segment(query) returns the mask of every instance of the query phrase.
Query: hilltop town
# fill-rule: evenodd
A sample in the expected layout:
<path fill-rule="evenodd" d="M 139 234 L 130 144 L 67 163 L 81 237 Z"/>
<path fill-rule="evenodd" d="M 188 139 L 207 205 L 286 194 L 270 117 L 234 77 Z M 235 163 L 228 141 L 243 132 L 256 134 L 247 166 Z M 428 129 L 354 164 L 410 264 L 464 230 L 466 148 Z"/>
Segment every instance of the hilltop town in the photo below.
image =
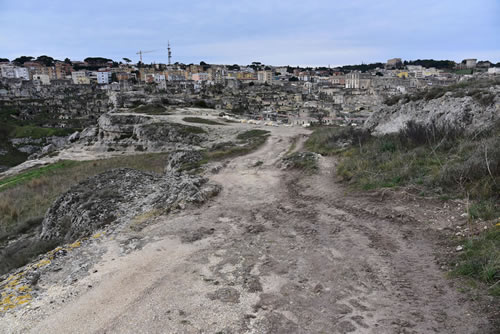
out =
<path fill-rule="evenodd" d="M 84 90 L 90 86 L 99 91 L 123 94 L 130 92 L 165 93 L 174 101 L 188 102 L 199 101 L 200 105 L 250 115 L 255 118 L 268 119 L 290 124 L 306 124 L 317 119 L 311 116 L 311 110 L 321 110 L 327 113 L 320 119 L 328 124 L 343 121 L 350 123 L 363 121 L 369 111 L 391 96 L 410 93 L 431 87 L 447 86 L 472 78 L 500 75 L 500 65 L 474 59 L 466 59 L 461 62 L 425 60 L 403 61 L 399 58 L 390 59 L 385 63 L 366 64 L 337 67 L 308 68 L 266 65 L 256 62 L 246 66 L 235 65 L 191 64 L 144 64 L 139 62 L 133 65 L 128 57 L 119 62 L 100 57 L 90 57 L 82 61 L 73 61 L 67 58 L 61 62 L 47 56 L 39 57 L 20 57 L 11 61 L 0 58 L 0 99 L 4 100 L 35 97 L 37 92 L 44 92 L 53 87 L 77 87 Z"/>

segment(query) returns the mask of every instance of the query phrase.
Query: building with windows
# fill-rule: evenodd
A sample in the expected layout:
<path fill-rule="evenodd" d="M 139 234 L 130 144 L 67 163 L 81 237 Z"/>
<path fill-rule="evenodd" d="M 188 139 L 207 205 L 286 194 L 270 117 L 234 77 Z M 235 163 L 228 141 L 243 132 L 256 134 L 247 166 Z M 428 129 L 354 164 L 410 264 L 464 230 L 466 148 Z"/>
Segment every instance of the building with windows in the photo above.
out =
<path fill-rule="evenodd" d="M 268 83 L 272 82 L 273 78 L 272 71 L 258 71 L 257 76 L 257 77 L 258 82 L 264 83 Z"/>
<path fill-rule="evenodd" d="M 345 88 L 352 89 L 367 89 L 370 87 L 371 83 L 371 78 L 358 72 L 351 72 L 346 75 L 345 80 Z"/>
<path fill-rule="evenodd" d="M 44 85 L 50 85 L 50 78 L 48 74 L 35 74 L 34 73 L 33 78 L 34 83 Z"/>
<path fill-rule="evenodd" d="M 109 84 L 111 81 L 111 76 L 112 76 L 111 72 L 105 71 L 99 71 L 101 72 L 96 72 L 96 77 L 98 85 L 99 84 Z"/>
<path fill-rule="evenodd" d="M 71 73 L 72 80 L 74 84 L 90 84 L 90 78 L 87 76 L 86 71 L 85 71 L 81 70 L 83 71 L 75 71 Z"/>

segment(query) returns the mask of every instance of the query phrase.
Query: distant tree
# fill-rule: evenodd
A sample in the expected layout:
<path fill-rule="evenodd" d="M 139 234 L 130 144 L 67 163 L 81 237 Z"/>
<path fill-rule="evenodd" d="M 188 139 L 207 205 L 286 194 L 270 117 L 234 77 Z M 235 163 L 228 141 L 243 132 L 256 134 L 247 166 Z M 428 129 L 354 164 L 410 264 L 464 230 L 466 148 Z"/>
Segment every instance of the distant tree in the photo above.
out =
<path fill-rule="evenodd" d="M 433 67 L 439 69 L 452 69 L 456 67 L 456 63 L 454 61 L 448 60 L 444 60 L 424 59 L 418 59 L 414 61 L 405 61 L 404 64 L 407 65 L 419 65 L 423 67 L 428 68 Z M 461 63 L 465 64 L 465 60 Z"/>
<path fill-rule="evenodd" d="M 294 72 L 294 68 L 293 68 L 289 66 L 287 66 L 287 73 L 293 73 Z"/>
<path fill-rule="evenodd" d="M 383 68 L 384 64 L 379 62 L 379 63 L 364 64 L 356 65 L 347 65 L 340 67 L 340 70 L 345 73 L 348 72 L 355 71 L 359 71 L 364 72 L 376 69 L 377 68 Z"/>
<path fill-rule="evenodd" d="M 112 59 L 105 58 L 101 57 L 88 57 L 83 60 L 89 64 L 93 65 L 98 64 L 104 64 L 110 62 L 112 62 Z"/>
<path fill-rule="evenodd" d="M 0 63 L 10 62 L 9 61 L 9 59 L 5 58 L 0 58 Z"/>
<path fill-rule="evenodd" d="M 14 63 L 17 65 L 22 65 L 26 62 L 32 61 L 34 58 L 35 57 L 27 56 L 22 56 L 13 60 L 13 64 Z"/>
<path fill-rule="evenodd" d="M 36 58 L 36 62 L 40 63 L 48 67 L 53 66 L 54 64 L 54 59 L 51 57 L 44 55 L 43 55 Z"/>
<path fill-rule="evenodd" d="M 384 75 L 380 72 L 376 72 L 376 76 L 382 76 Z"/>
<path fill-rule="evenodd" d="M 65 58 L 64 61 L 64 63 L 69 64 L 71 65 L 72 63 L 70 59 L 69 58 Z"/>
<path fill-rule="evenodd" d="M 111 75 L 111 81 L 114 82 L 118 82 L 117 75 L 114 71 Z"/>
<path fill-rule="evenodd" d="M 228 70 L 238 71 L 240 70 L 240 66 L 236 64 L 232 64 L 234 65 L 229 65 L 228 68 Z"/>
<path fill-rule="evenodd" d="M 125 58 L 121 58 L 128 64 L 132 61 L 128 58 L 124 57 Z"/>
<path fill-rule="evenodd" d="M 202 61 L 200 62 L 200 66 L 205 66 L 208 64 L 206 62 Z"/>

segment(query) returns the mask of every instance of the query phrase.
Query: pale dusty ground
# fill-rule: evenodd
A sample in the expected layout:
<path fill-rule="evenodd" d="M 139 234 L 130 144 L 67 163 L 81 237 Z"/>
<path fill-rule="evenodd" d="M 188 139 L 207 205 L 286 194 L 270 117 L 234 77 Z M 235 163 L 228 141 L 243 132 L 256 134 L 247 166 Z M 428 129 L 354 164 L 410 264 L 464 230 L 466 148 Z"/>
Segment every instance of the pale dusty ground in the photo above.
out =
<path fill-rule="evenodd" d="M 270 127 L 264 126 L 264 122 L 258 125 L 254 124 L 240 123 L 225 123 L 222 119 L 218 117 L 220 111 L 210 109 L 190 108 L 178 108 L 168 115 L 150 115 L 138 113 L 126 112 L 115 112 L 115 114 L 122 115 L 149 116 L 156 122 L 175 122 L 188 125 L 202 127 L 208 130 L 215 130 L 210 132 L 209 136 L 211 141 L 230 141 L 234 140 L 234 136 L 237 132 L 256 128 L 269 129 Z M 87 146 L 80 143 L 73 143 L 58 151 L 56 156 L 49 155 L 36 159 L 28 160 L 3 172 L 0 173 L 0 178 L 14 175 L 31 168 L 47 165 L 63 160 L 71 160 L 82 161 L 102 159 L 125 155 L 133 155 L 139 153 L 134 150 L 109 152 L 104 148 L 97 145 Z M 184 122 L 182 119 L 189 116 L 200 117 L 213 120 L 225 124 L 221 126 L 213 125 L 208 126 L 203 124 Z M 298 133 L 304 132 L 301 127 L 296 126 L 294 131 Z M 218 129 L 224 129 L 224 131 L 218 131 Z M 288 127 L 281 127 L 288 129 Z"/>
<path fill-rule="evenodd" d="M 333 181 L 334 160 L 321 158 L 321 173 L 313 176 L 279 169 L 279 160 L 290 148 L 291 137 L 305 131 L 298 128 L 275 128 L 266 145 L 255 153 L 229 161 L 221 171 L 209 177 L 224 186 L 222 193 L 208 204 L 157 218 L 138 233 L 124 228 L 70 254 L 65 260 L 77 272 L 85 261 L 91 264 L 76 281 L 68 282 L 58 270 L 40 279 L 40 296 L 28 307 L 0 318 L 0 332 L 5 333 L 359 333 L 487 333 L 493 331 L 452 286 L 435 260 L 435 252 L 441 251 L 437 236 L 448 223 L 442 218 L 451 213 L 445 209 L 389 195 L 354 197 L 345 193 L 345 188 Z M 261 166 L 255 167 L 256 161 L 264 161 Z"/>

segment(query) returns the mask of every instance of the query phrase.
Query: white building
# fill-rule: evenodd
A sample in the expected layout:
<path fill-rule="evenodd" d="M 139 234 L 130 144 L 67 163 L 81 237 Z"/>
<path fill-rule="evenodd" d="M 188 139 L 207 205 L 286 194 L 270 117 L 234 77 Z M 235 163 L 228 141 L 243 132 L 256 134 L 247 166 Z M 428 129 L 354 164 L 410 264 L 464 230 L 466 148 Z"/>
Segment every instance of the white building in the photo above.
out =
<path fill-rule="evenodd" d="M 15 73 L 14 66 L 9 64 L 4 64 L 0 65 L 0 71 L 1 77 L 6 78 L 12 79 L 15 78 Z"/>
<path fill-rule="evenodd" d="M 352 89 L 366 89 L 370 87 L 371 81 L 369 78 L 365 78 L 358 72 L 351 72 L 346 75 L 345 82 L 345 88 Z"/>
<path fill-rule="evenodd" d="M 0 76 L 4 78 L 14 79 L 15 78 L 20 78 L 24 80 L 28 80 L 30 79 L 28 69 L 23 67 L 18 67 L 13 65 L 7 64 L 3 64 L 1 65 L 0 66 Z"/>
<path fill-rule="evenodd" d="M 500 67 L 492 67 L 488 69 L 488 74 L 493 75 L 500 75 Z"/>
<path fill-rule="evenodd" d="M 166 82 L 166 78 L 164 74 L 161 74 L 157 73 L 155 74 L 154 75 L 154 82 L 157 84 L 161 84 Z"/>
<path fill-rule="evenodd" d="M 466 68 L 471 69 L 471 68 L 475 68 L 477 64 L 477 59 L 465 59 L 465 64 Z"/>
<path fill-rule="evenodd" d="M 28 69 L 24 67 L 16 67 L 14 70 L 16 79 L 17 78 L 20 78 L 24 80 L 30 80 L 30 77 Z"/>
<path fill-rule="evenodd" d="M 44 85 L 50 85 L 50 78 L 48 74 L 35 74 L 34 73 L 33 78 L 34 83 L 36 83 Z"/>
<path fill-rule="evenodd" d="M 112 76 L 111 72 L 103 71 L 101 72 L 96 72 L 96 77 L 98 85 L 99 84 L 109 84 L 111 81 L 111 76 Z"/>
<path fill-rule="evenodd" d="M 90 84 L 90 78 L 86 76 L 86 71 L 75 71 L 71 73 L 72 80 L 74 84 Z"/>

